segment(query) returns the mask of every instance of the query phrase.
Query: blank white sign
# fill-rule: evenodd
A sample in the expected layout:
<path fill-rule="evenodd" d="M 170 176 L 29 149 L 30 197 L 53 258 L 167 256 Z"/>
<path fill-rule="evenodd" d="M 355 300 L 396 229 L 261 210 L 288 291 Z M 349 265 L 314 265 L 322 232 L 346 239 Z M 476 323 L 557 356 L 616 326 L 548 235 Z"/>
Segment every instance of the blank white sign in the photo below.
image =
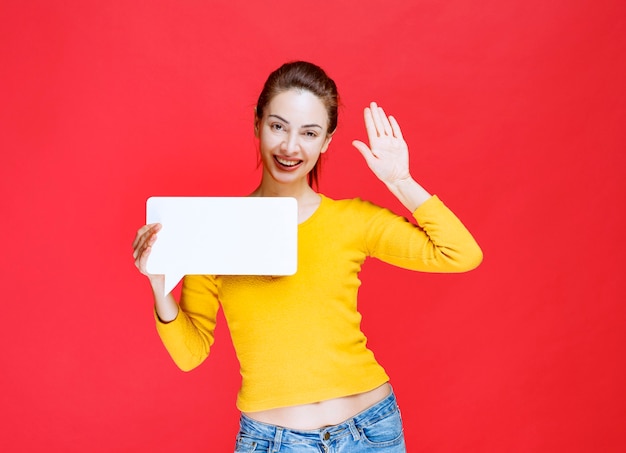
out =
<path fill-rule="evenodd" d="M 165 274 L 165 294 L 169 293 L 185 275 L 202 274 L 233 275 L 294 275 L 297 267 L 297 202 L 294 198 L 282 197 L 151 197 L 146 201 L 147 223 L 162 223 L 162 228 L 158 235 L 147 263 L 147 269 L 150 274 Z"/>

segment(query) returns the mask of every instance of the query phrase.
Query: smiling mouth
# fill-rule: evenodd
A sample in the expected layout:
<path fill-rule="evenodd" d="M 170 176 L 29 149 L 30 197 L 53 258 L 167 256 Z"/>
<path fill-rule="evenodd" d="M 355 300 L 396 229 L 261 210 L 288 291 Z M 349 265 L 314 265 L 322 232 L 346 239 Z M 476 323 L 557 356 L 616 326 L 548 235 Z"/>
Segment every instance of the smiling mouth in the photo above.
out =
<path fill-rule="evenodd" d="M 274 156 L 274 159 L 281 167 L 286 168 L 293 168 L 297 166 L 303 162 L 302 160 L 290 160 L 282 158 L 278 156 Z"/>

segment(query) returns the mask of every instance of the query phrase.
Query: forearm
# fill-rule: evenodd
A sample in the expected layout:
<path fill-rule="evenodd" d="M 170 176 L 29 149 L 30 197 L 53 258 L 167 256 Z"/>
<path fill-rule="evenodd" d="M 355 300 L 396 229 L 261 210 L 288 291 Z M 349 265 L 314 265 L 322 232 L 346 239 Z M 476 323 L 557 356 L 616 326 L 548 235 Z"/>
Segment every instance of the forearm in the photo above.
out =
<path fill-rule="evenodd" d="M 172 295 L 163 296 L 163 286 L 153 285 L 153 291 L 155 295 L 155 317 L 157 330 L 164 345 L 175 362 L 183 370 L 188 371 L 199 365 L 209 354 L 210 348 L 214 341 L 214 332 L 219 305 L 216 282 L 213 276 L 195 275 L 184 276 L 179 305 Z"/>
<path fill-rule="evenodd" d="M 431 194 L 428 192 L 411 177 L 409 177 L 390 183 L 385 183 L 388 188 L 408 210 L 412 213 L 423 203 L 431 197 Z"/>
<path fill-rule="evenodd" d="M 155 311 L 160 321 L 166 323 L 173 321 L 178 316 L 179 306 L 171 293 L 164 295 L 164 278 L 153 278 L 150 279 L 155 305 Z"/>
<path fill-rule="evenodd" d="M 385 262 L 408 269 L 426 272 L 464 272 L 474 268 L 482 261 L 482 251 L 467 229 L 453 212 L 445 206 L 437 196 L 431 196 L 412 213 L 419 227 L 412 224 L 405 218 L 398 216 L 387 210 L 381 209 L 372 219 L 368 225 L 369 235 L 367 241 L 367 249 L 371 255 Z"/>

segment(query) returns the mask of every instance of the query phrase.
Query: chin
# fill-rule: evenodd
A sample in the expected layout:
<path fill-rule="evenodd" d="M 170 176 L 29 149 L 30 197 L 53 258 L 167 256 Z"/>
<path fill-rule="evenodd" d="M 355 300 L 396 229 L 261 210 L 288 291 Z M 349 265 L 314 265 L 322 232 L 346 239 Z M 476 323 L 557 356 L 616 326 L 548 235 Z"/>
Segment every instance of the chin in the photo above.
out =
<path fill-rule="evenodd" d="M 279 171 L 271 171 L 267 172 L 270 177 L 274 182 L 285 185 L 294 184 L 298 184 L 304 181 L 308 186 L 308 174 L 299 172 L 288 173 Z"/>

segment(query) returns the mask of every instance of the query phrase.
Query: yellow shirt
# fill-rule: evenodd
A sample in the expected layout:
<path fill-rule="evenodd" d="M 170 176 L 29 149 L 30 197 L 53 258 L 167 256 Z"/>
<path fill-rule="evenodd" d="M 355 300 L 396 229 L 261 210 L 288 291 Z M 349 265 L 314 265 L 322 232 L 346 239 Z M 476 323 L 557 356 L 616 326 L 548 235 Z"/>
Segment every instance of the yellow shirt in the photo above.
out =
<path fill-rule="evenodd" d="M 178 317 L 170 323 L 157 322 L 158 333 L 174 361 L 182 370 L 189 370 L 199 365 L 208 355 L 213 342 L 217 311 L 222 305 L 240 365 L 242 384 L 236 404 L 241 411 L 248 412 L 316 402 L 368 391 L 390 380 L 367 346 L 366 339 L 360 328 L 361 316 L 357 309 L 358 274 L 365 259 L 371 256 L 400 267 L 426 272 L 461 272 L 475 268 L 482 261 L 482 252 L 468 231 L 450 210 L 434 195 L 413 213 L 419 227 L 385 209 L 359 199 L 335 200 L 322 196 L 321 204 L 311 217 L 298 226 L 298 269 L 295 275 L 284 277 L 254 276 L 185 276 Z"/>

